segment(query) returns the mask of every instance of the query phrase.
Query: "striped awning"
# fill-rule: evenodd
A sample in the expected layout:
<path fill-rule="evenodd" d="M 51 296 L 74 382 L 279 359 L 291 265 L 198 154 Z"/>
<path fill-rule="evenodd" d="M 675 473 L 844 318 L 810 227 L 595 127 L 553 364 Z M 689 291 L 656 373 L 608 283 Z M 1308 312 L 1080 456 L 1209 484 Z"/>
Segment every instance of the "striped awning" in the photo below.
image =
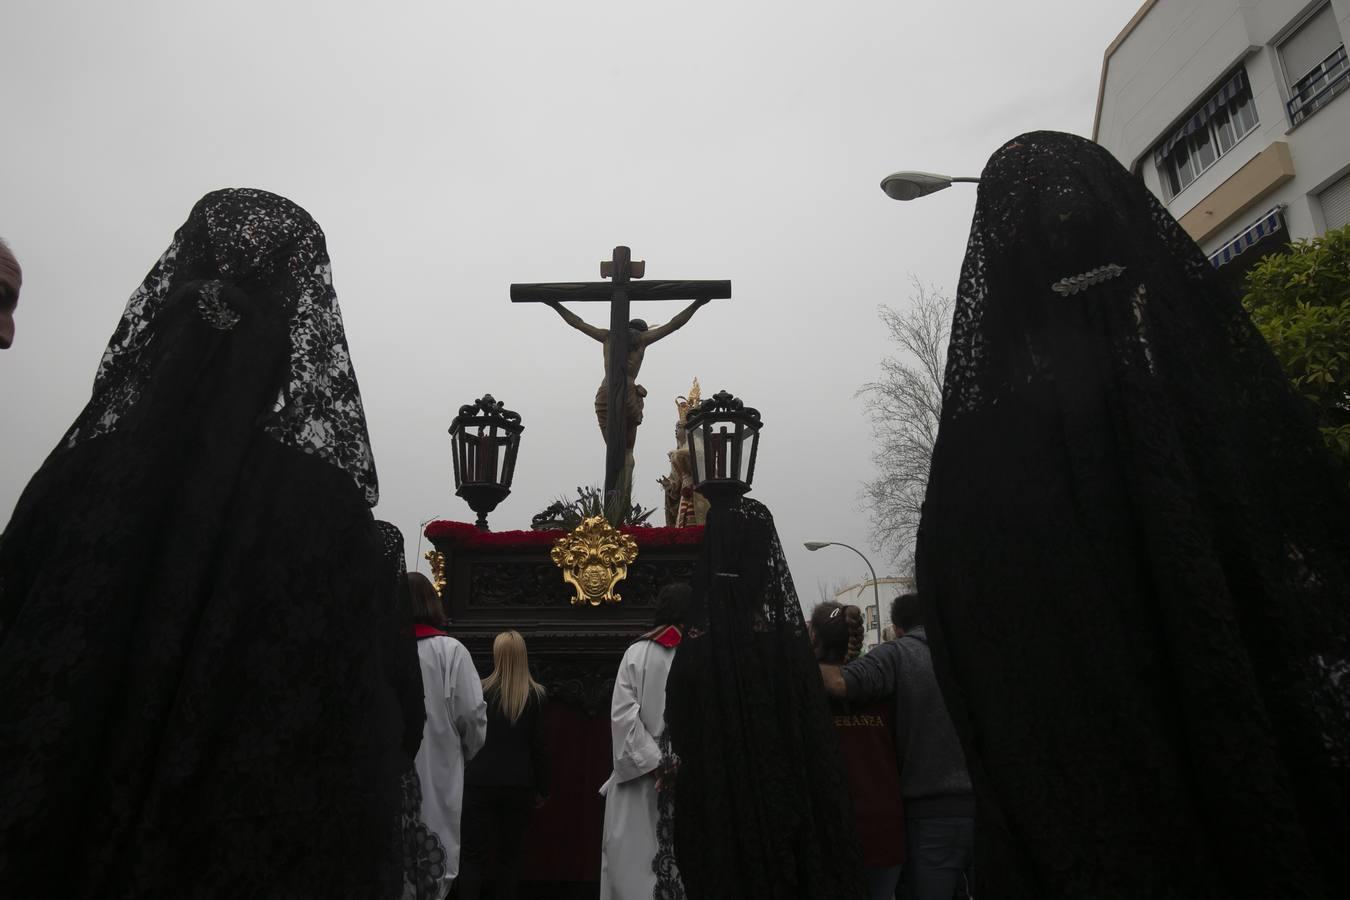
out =
<path fill-rule="evenodd" d="M 1217 269 L 1228 262 L 1263 239 L 1283 229 L 1282 206 L 1277 205 L 1263 214 L 1255 221 L 1242 230 L 1236 237 L 1224 244 L 1222 248 L 1209 256 L 1210 263 Z"/>
<path fill-rule="evenodd" d="M 1193 113 L 1167 140 L 1157 146 L 1154 155 L 1155 163 L 1161 164 L 1177 144 L 1206 125 L 1209 120 L 1229 103 L 1242 90 L 1246 83 L 1246 76 L 1244 67 L 1239 67 L 1229 80 L 1202 106 Z"/>

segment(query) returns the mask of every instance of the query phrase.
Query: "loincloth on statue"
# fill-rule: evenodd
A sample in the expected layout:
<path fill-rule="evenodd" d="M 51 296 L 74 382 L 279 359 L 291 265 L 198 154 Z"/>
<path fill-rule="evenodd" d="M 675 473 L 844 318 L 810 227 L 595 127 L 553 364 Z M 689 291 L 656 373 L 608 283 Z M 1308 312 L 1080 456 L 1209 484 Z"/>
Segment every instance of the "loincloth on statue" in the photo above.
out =
<path fill-rule="evenodd" d="M 630 382 L 626 392 L 625 415 L 625 424 L 629 439 L 629 447 L 633 445 L 637 427 L 643 421 L 644 401 L 647 391 L 642 385 Z M 603 434 L 607 428 L 608 394 L 608 383 L 603 381 L 597 391 L 595 402 L 595 410 L 598 423 Z"/>

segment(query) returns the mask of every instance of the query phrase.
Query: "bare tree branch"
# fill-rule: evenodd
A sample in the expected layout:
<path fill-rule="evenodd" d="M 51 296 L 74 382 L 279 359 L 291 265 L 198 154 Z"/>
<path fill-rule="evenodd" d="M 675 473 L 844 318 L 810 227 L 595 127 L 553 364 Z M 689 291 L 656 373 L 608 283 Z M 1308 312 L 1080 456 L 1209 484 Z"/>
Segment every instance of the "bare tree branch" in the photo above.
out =
<path fill-rule="evenodd" d="M 912 569 L 913 547 L 927 484 L 931 456 L 941 414 L 942 387 L 953 303 L 945 294 L 914 279 L 910 305 L 903 310 L 881 305 L 877 313 L 899 352 L 882 360 L 879 380 L 863 385 L 856 395 L 864 398 L 867 411 L 872 420 L 876 476 L 864 484 L 862 493 L 873 527 L 873 545 L 889 554 L 892 560 Z"/>

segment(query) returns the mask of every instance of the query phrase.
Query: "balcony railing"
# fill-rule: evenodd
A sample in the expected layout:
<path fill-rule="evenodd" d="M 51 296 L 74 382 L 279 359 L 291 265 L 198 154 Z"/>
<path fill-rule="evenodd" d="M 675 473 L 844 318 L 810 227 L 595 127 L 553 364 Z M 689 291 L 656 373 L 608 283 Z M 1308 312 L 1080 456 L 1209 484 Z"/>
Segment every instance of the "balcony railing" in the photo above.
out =
<path fill-rule="evenodd" d="M 1321 63 L 1293 86 L 1293 95 L 1287 105 L 1291 125 L 1297 125 L 1325 105 L 1337 94 L 1350 85 L 1350 64 L 1343 44 L 1325 58 Z"/>

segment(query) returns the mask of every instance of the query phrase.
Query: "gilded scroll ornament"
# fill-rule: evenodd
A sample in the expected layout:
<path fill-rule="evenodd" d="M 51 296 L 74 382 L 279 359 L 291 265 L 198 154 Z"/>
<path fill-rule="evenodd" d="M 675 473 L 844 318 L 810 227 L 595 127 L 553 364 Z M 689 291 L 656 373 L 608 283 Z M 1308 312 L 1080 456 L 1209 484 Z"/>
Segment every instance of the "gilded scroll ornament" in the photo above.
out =
<path fill-rule="evenodd" d="M 444 556 L 440 551 L 433 549 L 427 551 L 424 556 L 430 565 L 432 574 L 432 582 L 439 597 L 443 595 L 446 580 L 444 569 L 445 563 Z"/>
<path fill-rule="evenodd" d="M 638 556 L 637 544 L 630 536 L 620 533 L 609 524 L 603 516 L 594 516 L 583 520 L 572 532 L 556 541 L 551 552 L 551 559 L 562 571 L 564 582 L 573 586 L 576 592 L 571 604 L 598 606 L 603 603 L 618 603 L 623 598 L 613 590 L 617 583 L 626 577 L 628 567 Z"/>

